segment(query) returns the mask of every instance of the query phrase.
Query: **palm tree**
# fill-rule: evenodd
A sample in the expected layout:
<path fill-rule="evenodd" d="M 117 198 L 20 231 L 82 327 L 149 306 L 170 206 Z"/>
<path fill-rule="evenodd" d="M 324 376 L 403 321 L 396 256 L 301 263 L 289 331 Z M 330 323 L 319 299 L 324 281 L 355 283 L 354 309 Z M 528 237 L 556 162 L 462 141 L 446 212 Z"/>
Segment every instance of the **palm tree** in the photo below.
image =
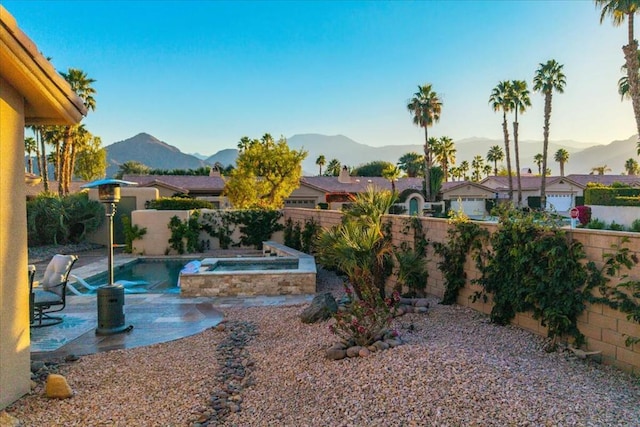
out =
<path fill-rule="evenodd" d="M 453 181 L 457 181 L 457 180 L 461 179 L 462 172 L 461 171 L 459 167 L 458 167 L 452 166 L 449 171 Z"/>
<path fill-rule="evenodd" d="M 471 180 L 474 181 L 480 181 L 482 172 L 484 168 L 484 158 L 480 155 L 475 155 L 471 163 L 471 166 L 473 170 Z"/>
<path fill-rule="evenodd" d="M 638 162 L 634 159 L 633 158 L 629 158 L 625 163 L 625 170 L 628 176 L 629 175 L 635 175 L 637 174 L 639 170 L 639 166 Z"/>
<path fill-rule="evenodd" d="M 463 180 L 467 180 L 468 179 L 467 172 L 469 171 L 470 167 L 469 162 L 466 160 L 463 160 L 459 166 L 459 169 L 461 173 L 461 176 Z"/>
<path fill-rule="evenodd" d="M 543 157 L 542 153 L 539 153 L 534 156 L 534 163 L 537 165 L 538 169 L 538 175 L 542 175 L 542 169 Z"/>
<path fill-rule="evenodd" d="M 325 174 L 331 176 L 339 176 L 341 169 L 341 163 L 336 159 L 332 159 L 328 164 L 326 170 L 325 169 Z"/>
<path fill-rule="evenodd" d="M 604 175 L 606 172 L 610 172 L 611 171 L 611 167 L 610 169 L 606 164 L 602 166 L 597 166 L 592 168 L 590 174 Z"/>
<path fill-rule="evenodd" d="M 517 203 L 519 207 L 522 202 L 522 197 L 521 174 L 519 158 L 518 129 L 519 125 L 518 120 L 518 112 L 523 113 L 531 106 L 531 102 L 526 82 L 521 80 L 512 80 L 509 95 L 510 102 L 515 115 L 513 124 L 514 138 L 514 144 L 516 168 L 517 180 Z"/>
<path fill-rule="evenodd" d="M 512 104 L 509 99 L 509 94 L 511 90 L 511 82 L 507 81 L 500 81 L 492 91 L 489 99 L 489 103 L 495 112 L 502 111 L 503 113 L 503 120 L 502 124 L 505 148 L 505 154 L 507 163 L 508 185 L 508 190 L 509 200 L 513 201 L 513 188 L 512 171 L 510 155 L 509 138 L 507 119 L 507 113 L 510 112 Z"/>
<path fill-rule="evenodd" d="M 626 75 L 621 77 L 618 82 L 618 92 L 621 96 L 622 102 L 626 98 L 631 100 L 631 96 L 629 84 L 629 80 L 627 76 L 627 67 L 626 63 L 621 67 L 621 71 Z M 639 62 L 640 60 L 640 50 L 637 51 Z"/>
<path fill-rule="evenodd" d="M 418 126 L 424 128 L 425 136 L 424 150 L 425 178 L 425 195 L 428 201 L 433 201 L 433 196 L 430 191 L 430 171 L 433 162 L 432 155 L 429 144 L 428 128 L 439 121 L 442 107 L 442 102 L 437 93 L 433 91 L 431 84 L 426 84 L 422 86 L 418 86 L 418 90 L 408 104 L 407 108 L 413 117 L 413 123 Z"/>
<path fill-rule="evenodd" d="M 319 166 L 319 175 L 322 175 L 322 168 L 326 163 L 326 159 L 324 155 L 320 155 L 316 160 L 315 164 Z"/>
<path fill-rule="evenodd" d="M 640 136 L 640 62 L 638 56 L 638 43 L 634 36 L 634 16 L 640 9 L 640 0 L 595 0 L 595 4 L 602 9 L 600 19 L 601 24 L 608 15 L 612 18 L 614 26 L 621 26 L 627 17 L 628 44 L 622 47 L 626 65 L 628 89 L 632 102 L 638 133 Z"/>
<path fill-rule="evenodd" d="M 554 160 L 559 163 L 560 167 L 560 175 L 564 177 L 564 166 L 567 161 L 568 161 L 569 157 L 569 153 L 566 149 L 562 148 L 561 148 L 556 151 L 556 152 L 554 156 Z"/>
<path fill-rule="evenodd" d="M 26 154 L 27 152 L 27 159 L 28 165 L 27 170 L 29 173 L 33 173 L 33 160 L 31 156 L 32 152 L 37 150 L 37 144 L 35 138 L 31 137 L 28 137 L 24 139 L 25 149 Z"/>
<path fill-rule="evenodd" d="M 60 171 L 59 180 L 59 195 L 65 195 L 69 193 L 69 187 L 73 171 L 74 157 L 77 150 L 74 149 L 74 131 L 77 137 L 84 138 L 82 131 L 77 131 L 78 125 L 65 127 L 64 135 L 59 157 L 58 159 Z M 60 73 L 70 85 L 72 89 L 82 100 L 87 110 L 95 110 L 96 102 L 93 96 L 96 92 L 92 85 L 96 81 L 87 76 L 83 71 L 74 68 L 70 68 L 67 73 L 62 72 Z"/>
<path fill-rule="evenodd" d="M 420 175 L 422 171 L 424 164 L 424 156 L 415 152 L 410 152 L 405 154 L 400 157 L 397 164 L 400 169 L 406 173 L 408 177 L 416 177 Z"/>
<path fill-rule="evenodd" d="M 562 71 L 563 65 L 552 59 L 543 64 L 540 64 L 534 77 L 534 91 L 542 93 L 545 97 L 544 112 L 544 124 L 543 133 L 544 137 L 543 146 L 543 157 L 542 170 L 546 172 L 547 166 L 550 120 L 552 105 L 552 98 L 553 92 L 563 93 L 566 82 L 566 78 Z M 541 207 L 544 211 L 546 207 L 546 173 L 543 173 L 541 183 Z"/>
<path fill-rule="evenodd" d="M 453 141 L 450 137 L 444 136 L 439 139 L 430 138 L 434 155 L 434 160 L 439 163 L 444 174 L 444 182 L 448 181 L 449 175 L 449 165 L 455 164 L 456 157 L 455 156 L 457 151 Z"/>
<path fill-rule="evenodd" d="M 494 162 L 494 175 L 498 176 L 498 171 L 497 162 L 504 160 L 504 152 L 500 146 L 494 144 L 489 150 L 485 159 L 489 162 Z"/>
<path fill-rule="evenodd" d="M 491 174 L 493 170 L 493 169 L 490 164 L 485 164 L 483 167 L 483 172 L 485 176 L 485 177 L 489 177 Z"/>
<path fill-rule="evenodd" d="M 386 179 L 390 181 L 392 189 L 392 191 L 395 195 L 396 190 L 395 183 L 398 179 L 400 176 L 402 171 L 396 166 L 388 165 L 382 172 L 382 176 Z"/>

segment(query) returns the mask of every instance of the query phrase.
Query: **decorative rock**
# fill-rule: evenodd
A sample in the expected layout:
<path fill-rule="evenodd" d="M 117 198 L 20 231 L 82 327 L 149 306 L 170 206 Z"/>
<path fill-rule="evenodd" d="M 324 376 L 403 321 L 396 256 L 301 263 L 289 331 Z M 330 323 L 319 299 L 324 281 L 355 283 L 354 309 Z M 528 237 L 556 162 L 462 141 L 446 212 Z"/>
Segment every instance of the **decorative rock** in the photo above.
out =
<path fill-rule="evenodd" d="M 427 299 L 425 298 L 419 298 L 415 300 L 413 305 L 416 307 L 429 307 L 429 303 Z"/>
<path fill-rule="evenodd" d="M 215 328 L 216 331 L 221 332 L 225 331 L 226 327 L 224 323 L 219 323 Z"/>
<path fill-rule="evenodd" d="M 402 308 L 405 312 L 406 313 L 413 313 L 415 309 L 414 308 L 413 306 L 403 306 Z"/>
<path fill-rule="evenodd" d="M 389 344 L 383 341 L 375 341 L 373 345 L 377 347 L 379 351 L 385 350 L 389 348 Z"/>
<path fill-rule="evenodd" d="M 66 378 L 61 375 L 57 374 L 49 374 L 46 381 L 45 389 L 45 393 L 46 397 L 51 398 L 65 399 L 73 396 L 73 392 L 70 387 L 66 380 Z"/>
<path fill-rule="evenodd" d="M 416 313 L 426 313 L 428 310 L 428 306 L 417 306 L 412 310 Z"/>
<path fill-rule="evenodd" d="M 398 317 L 403 316 L 406 312 L 404 307 L 398 307 L 395 312 L 395 316 Z"/>
<path fill-rule="evenodd" d="M 80 358 L 80 357 L 74 354 L 69 354 L 64 358 L 65 362 L 74 362 L 79 360 Z"/>
<path fill-rule="evenodd" d="M 35 373 L 39 371 L 44 368 L 45 368 L 45 363 L 41 361 L 33 361 L 32 360 L 30 369 L 32 373 Z"/>
<path fill-rule="evenodd" d="M 354 357 L 358 356 L 360 351 L 363 347 L 359 346 L 351 346 L 353 347 L 349 347 L 346 351 L 347 356 L 350 357 Z"/>
<path fill-rule="evenodd" d="M 20 421 L 3 410 L 4 411 L 0 411 L 0 426 L 5 427 L 17 427 L 21 425 Z"/>
<path fill-rule="evenodd" d="M 393 348 L 398 346 L 402 343 L 401 342 L 395 339 L 388 339 L 384 342 L 391 348 Z"/>
<path fill-rule="evenodd" d="M 327 358 L 331 360 L 339 360 L 344 359 L 347 355 L 347 354 L 346 350 L 341 349 L 329 348 L 331 349 L 327 349 L 326 354 Z"/>
<path fill-rule="evenodd" d="M 338 310 L 338 306 L 334 297 L 329 291 L 321 294 L 316 295 L 309 306 L 300 314 L 301 321 L 304 323 L 313 323 L 328 319 Z"/>
<path fill-rule="evenodd" d="M 371 353 L 367 348 L 363 347 L 362 347 L 358 353 L 359 356 L 362 357 L 368 357 L 370 354 Z"/>
<path fill-rule="evenodd" d="M 371 352 L 375 352 L 378 351 L 378 347 L 375 346 L 375 345 L 371 345 L 366 348 Z"/>

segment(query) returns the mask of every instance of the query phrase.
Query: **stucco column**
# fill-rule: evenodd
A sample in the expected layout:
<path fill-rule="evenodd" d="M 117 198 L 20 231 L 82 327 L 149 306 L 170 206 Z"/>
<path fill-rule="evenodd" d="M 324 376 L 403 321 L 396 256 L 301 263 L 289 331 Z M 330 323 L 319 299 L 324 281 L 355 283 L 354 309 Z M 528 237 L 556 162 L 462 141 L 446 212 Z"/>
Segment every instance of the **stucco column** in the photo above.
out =
<path fill-rule="evenodd" d="M 29 308 L 27 269 L 26 195 L 24 177 L 24 101 L 22 96 L 0 76 L 0 338 L 0 405 L 0 410 L 30 390 L 30 349 Z"/>

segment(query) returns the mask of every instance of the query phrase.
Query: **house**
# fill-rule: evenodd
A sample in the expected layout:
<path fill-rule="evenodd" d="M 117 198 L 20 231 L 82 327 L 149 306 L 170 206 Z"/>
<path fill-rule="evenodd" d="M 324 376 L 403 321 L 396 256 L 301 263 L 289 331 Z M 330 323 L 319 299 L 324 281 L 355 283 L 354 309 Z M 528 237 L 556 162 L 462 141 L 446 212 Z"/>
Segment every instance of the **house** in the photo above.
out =
<path fill-rule="evenodd" d="M 0 272 L 0 410 L 30 391 L 31 378 L 30 371 L 29 285 L 27 271 L 28 256 L 27 249 L 26 194 L 24 159 L 24 128 L 28 125 L 71 125 L 79 123 L 86 111 L 82 101 L 39 51 L 37 47 L 18 26 L 15 20 L 4 7 L 0 5 L 0 150 L 0 261 L 2 266 Z"/>
<path fill-rule="evenodd" d="M 458 182 L 444 182 L 441 189 L 442 198 L 448 208 L 456 212 L 461 211 L 471 218 L 478 218 L 488 215 L 493 205 L 497 200 L 500 194 L 495 189 L 477 182 L 467 181 L 462 181 Z"/>

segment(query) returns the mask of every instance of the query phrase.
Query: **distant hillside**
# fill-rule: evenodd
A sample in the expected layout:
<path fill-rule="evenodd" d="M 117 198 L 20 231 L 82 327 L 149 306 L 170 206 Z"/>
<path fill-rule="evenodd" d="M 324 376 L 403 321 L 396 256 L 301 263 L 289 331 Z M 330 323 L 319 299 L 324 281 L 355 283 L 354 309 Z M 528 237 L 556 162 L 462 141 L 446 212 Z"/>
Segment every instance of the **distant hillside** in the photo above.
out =
<path fill-rule="evenodd" d="M 205 162 L 191 155 L 182 153 L 178 148 L 161 141 L 151 135 L 145 133 L 141 133 L 133 137 L 110 145 L 106 147 L 108 164 L 107 173 L 108 177 L 114 176 L 118 171 L 120 165 L 128 161 L 136 161 L 155 169 L 195 169 L 205 166 Z"/>
<path fill-rule="evenodd" d="M 631 157 L 639 162 L 637 151 L 638 136 L 635 135 L 625 140 L 616 140 L 606 145 L 590 147 L 571 156 L 568 163 L 564 168 L 570 173 L 590 173 L 592 168 L 606 165 L 612 170 L 606 174 L 619 174 L 624 172 L 624 163 Z"/>
<path fill-rule="evenodd" d="M 209 164 L 214 165 L 218 162 L 224 166 L 235 165 L 238 154 L 238 149 L 224 149 L 205 159 L 204 161 Z"/>

